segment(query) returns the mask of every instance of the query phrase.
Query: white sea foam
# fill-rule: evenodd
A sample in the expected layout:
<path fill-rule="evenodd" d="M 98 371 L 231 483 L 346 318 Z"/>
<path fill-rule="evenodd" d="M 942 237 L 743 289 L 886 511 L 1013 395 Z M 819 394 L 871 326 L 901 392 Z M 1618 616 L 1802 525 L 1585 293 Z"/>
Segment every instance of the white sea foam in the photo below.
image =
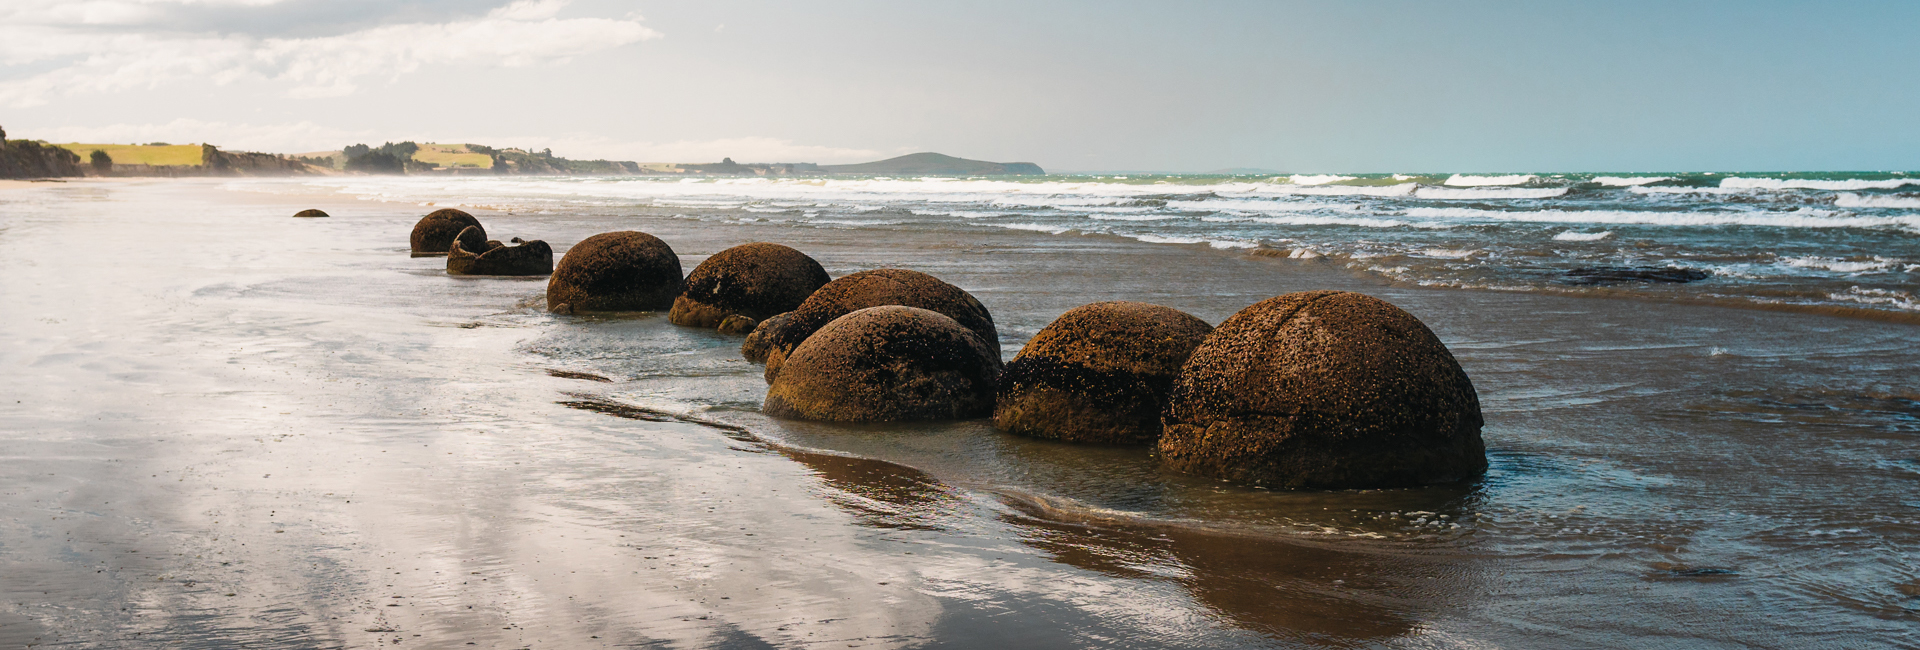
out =
<path fill-rule="evenodd" d="M 1851 274 L 1863 274 L 1903 269 L 1906 265 L 1900 260 L 1876 256 L 1866 260 L 1819 257 L 1794 257 L 1780 258 L 1780 262 L 1789 266 Z"/>
<path fill-rule="evenodd" d="M 1289 213 L 1320 210 L 1344 206 L 1332 206 L 1318 203 L 1264 199 L 1210 199 L 1206 200 L 1171 200 L 1166 203 L 1167 209 L 1189 212 L 1208 212 L 1223 211 L 1265 213 Z"/>
<path fill-rule="evenodd" d="M 1197 244 L 1204 243 L 1215 249 L 1240 249 L 1258 247 L 1257 243 L 1234 240 L 1212 239 L 1201 237 L 1191 237 L 1165 236 L 1149 234 L 1134 234 L 1129 236 L 1136 240 L 1147 243 L 1186 244 Z"/>
<path fill-rule="evenodd" d="M 1860 208 L 1920 209 L 1920 197 L 1904 196 L 1886 196 L 1864 195 L 1852 193 L 1842 193 L 1835 197 L 1835 205 L 1839 207 Z"/>
<path fill-rule="evenodd" d="M 1136 240 L 1148 243 L 1187 244 L 1194 244 L 1207 242 L 1207 238 L 1195 237 L 1176 237 L 1145 234 L 1131 235 Z"/>
<path fill-rule="evenodd" d="M 940 211 L 912 210 L 912 214 L 923 216 L 943 216 L 970 219 L 988 218 L 993 217 L 1002 216 L 1007 213 L 982 211 L 966 211 L 962 210 Z"/>
<path fill-rule="evenodd" d="M 1901 228 L 1920 232 L 1920 215 L 1878 217 L 1854 215 L 1828 210 L 1804 209 L 1787 212 L 1717 212 L 1584 211 L 1550 210 L 1528 211 L 1507 211 L 1451 207 L 1447 208 L 1413 208 L 1405 211 L 1406 217 L 1492 222 L 1514 222 L 1592 224 L 1628 224 L 1670 226 L 1710 226 L 1733 225 L 1796 228 Z"/>
<path fill-rule="evenodd" d="M 1787 189 L 1840 190 L 1895 189 L 1910 185 L 1920 185 L 1920 178 L 1910 178 L 1879 180 L 1873 181 L 1852 179 L 1840 180 L 1786 179 L 1730 177 L 1722 180 L 1721 187 L 1726 188 L 1783 190 Z"/>
<path fill-rule="evenodd" d="M 1468 189 L 1453 189 L 1433 187 L 1421 187 L 1415 193 L 1416 197 L 1424 199 L 1447 200 L 1486 200 L 1509 199 L 1538 199 L 1562 196 L 1568 192 L 1568 188 L 1515 188 L 1495 187 Z"/>
<path fill-rule="evenodd" d="M 1594 177 L 1593 181 L 1604 186 L 1615 187 L 1630 187 L 1647 185 L 1660 182 L 1676 180 L 1672 177 L 1612 177 Z"/>
<path fill-rule="evenodd" d="M 1480 251 L 1473 249 L 1443 249 L 1435 248 L 1420 251 L 1420 254 L 1429 257 L 1451 259 L 1462 259 L 1470 257 Z"/>
<path fill-rule="evenodd" d="M 1539 179 L 1534 175 L 1471 176 L 1470 175 L 1454 174 L 1443 183 L 1448 186 L 1463 187 L 1510 186 L 1534 182 Z"/>
<path fill-rule="evenodd" d="M 1905 310 L 1920 311 L 1920 299 L 1910 292 L 1854 286 L 1845 292 L 1828 294 L 1828 298 L 1839 301 L 1859 303 L 1861 304 L 1890 306 Z"/>
<path fill-rule="evenodd" d="M 1179 215 L 1165 214 L 1097 214 L 1085 215 L 1095 220 L 1140 222 L 1151 221 L 1158 221 L 1179 218 Z"/>
<path fill-rule="evenodd" d="M 1300 186 L 1284 184 L 1242 184 L 1238 186 L 1219 187 L 1214 190 L 1217 194 L 1224 195 L 1241 194 L 1275 196 L 1341 196 L 1364 197 L 1393 197 L 1410 195 L 1419 187 L 1417 183 L 1401 183 L 1401 184 L 1382 186 Z"/>
<path fill-rule="evenodd" d="M 1072 229 L 1068 228 L 1041 224 L 1021 223 L 1009 223 L 1007 224 L 995 224 L 1000 227 L 1009 229 L 1042 232 L 1055 235 L 1067 232 Z"/>
<path fill-rule="evenodd" d="M 806 223 L 817 224 L 846 225 L 857 226 L 898 225 L 905 222 L 884 220 L 876 221 L 852 220 L 820 219 L 810 219 Z"/>
<path fill-rule="evenodd" d="M 1650 186 L 1629 187 L 1629 192 L 1642 195 L 1657 194 L 1675 194 L 1682 195 L 1691 194 L 1714 195 L 1726 195 L 1747 193 L 1752 190 L 1744 188 L 1706 187 L 1672 187 Z"/>
<path fill-rule="evenodd" d="M 1292 184 L 1306 186 L 1323 185 L 1336 182 L 1355 180 L 1357 177 L 1334 175 L 1303 175 L 1297 174 L 1289 177 Z"/>
<path fill-rule="evenodd" d="M 1554 240 L 1563 241 L 1596 241 L 1605 239 L 1613 235 L 1612 231 L 1604 231 L 1596 233 L 1579 232 L 1570 230 L 1558 234 L 1553 237 Z"/>

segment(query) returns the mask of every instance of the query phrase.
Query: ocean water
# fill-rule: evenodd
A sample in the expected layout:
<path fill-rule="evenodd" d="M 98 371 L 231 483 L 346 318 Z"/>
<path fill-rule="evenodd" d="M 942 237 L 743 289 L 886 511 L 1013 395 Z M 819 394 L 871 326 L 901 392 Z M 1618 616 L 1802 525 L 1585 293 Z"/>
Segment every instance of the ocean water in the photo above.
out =
<path fill-rule="evenodd" d="M 1001 207 L 964 190 L 952 201 L 718 196 L 710 182 L 591 179 L 357 179 L 84 181 L 0 190 L 0 557 L 0 648 L 730 647 L 1471 648 L 1920 648 L 1920 326 L 1833 308 L 1747 309 L 1756 303 L 1644 293 L 1656 288 L 1543 284 L 1529 291 L 1466 290 L 1399 279 L 1330 257 L 1250 255 L 1284 248 L 1263 237 L 1249 249 L 1062 231 L 1046 223 L 1153 224 L 1093 217 L 1133 212 Z M 1002 434 L 983 421 L 842 425 L 775 420 L 758 412 L 767 387 L 732 335 L 673 326 L 660 314 L 566 317 L 543 310 L 544 278 L 448 277 L 442 259 L 410 257 L 406 237 L 429 203 L 470 205 L 494 238 L 546 239 L 560 252 L 594 233 L 634 228 L 662 237 L 691 269 L 707 256 L 746 241 L 779 241 L 811 254 L 834 276 L 882 266 L 921 269 L 971 291 L 993 314 L 1007 359 L 1063 311 L 1096 300 L 1142 300 L 1182 309 L 1213 324 L 1273 294 L 1325 288 L 1366 292 L 1401 306 L 1430 326 L 1461 362 L 1482 400 L 1490 470 L 1480 481 L 1415 489 L 1293 492 L 1245 488 L 1163 471 L 1148 449 L 1059 444 Z M 1554 190 L 1536 178 L 1433 178 L 1431 191 Z M 1406 185 L 1406 180 L 1306 178 L 1290 191 L 1354 187 Z M 831 183 L 738 183 L 795 196 Z M 1826 191 L 1888 201 L 1900 188 Z M 1022 213 L 1018 219 L 921 214 L 925 212 Z M 1423 250 L 1463 250 L 1467 244 L 1407 241 Z M 1086 180 L 1098 189 L 1132 185 L 1132 178 Z M 291 219 L 302 208 L 326 209 L 329 219 Z"/>
<path fill-rule="evenodd" d="M 309 186 L 367 199 L 491 207 L 522 212 L 634 210 L 719 223 L 767 222 L 816 227 L 951 232 L 956 238 L 998 229 L 1035 231 L 1063 237 L 1111 236 L 1158 244 L 1199 245 L 1313 259 L 1415 286 L 1584 294 L 1602 293 L 1920 319 L 1920 176 L 1906 173 L 1782 174 L 1676 173 L 1672 174 L 1316 175 L 1256 177 L 1107 175 L 1028 178 L 680 179 L 522 178 L 504 179 L 338 178 L 309 182 Z M 1573 271 L 1598 267 L 1694 269 L 1705 278 L 1689 283 L 1590 282 Z"/>

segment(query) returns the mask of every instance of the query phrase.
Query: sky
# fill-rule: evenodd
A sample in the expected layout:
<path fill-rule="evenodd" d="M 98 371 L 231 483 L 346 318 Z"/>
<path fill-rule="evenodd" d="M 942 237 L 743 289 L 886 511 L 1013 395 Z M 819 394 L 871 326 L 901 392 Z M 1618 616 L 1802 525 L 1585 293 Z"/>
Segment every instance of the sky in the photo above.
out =
<path fill-rule="evenodd" d="M 0 0 L 0 124 L 10 137 L 69 142 L 208 142 L 227 149 L 295 153 L 402 140 L 553 149 L 558 156 L 656 162 L 856 162 L 921 151 L 1006 162 L 1034 162 L 1054 171 L 1202 171 L 1247 167 L 1289 172 L 1819 171 L 1920 170 L 1920 2 L 1471 1 L 1036 2 L 481 0 Z"/>

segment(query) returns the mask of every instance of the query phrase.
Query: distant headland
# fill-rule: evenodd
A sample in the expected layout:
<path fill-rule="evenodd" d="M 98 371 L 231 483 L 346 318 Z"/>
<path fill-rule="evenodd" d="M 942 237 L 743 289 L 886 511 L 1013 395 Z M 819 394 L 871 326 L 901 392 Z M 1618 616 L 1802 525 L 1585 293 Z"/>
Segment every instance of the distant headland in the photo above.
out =
<path fill-rule="evenodd" d="M 163 142 L 128 144 L 51 143 L 37 140 L 7 140 L 0 130 L 0 178 L 259 176 L 370 174 L 405 175 L 637 175 L 736 176 L 923 175 L 979 176 L 996 175 L 1042 175 L 1047 172 L 1033 162 L 985 162 L 925 151 L 874 162 L 838 165 L 807 163 L 738 163 L 728 157 L 717 163 L 648 163 L 602 160 L 575 160 L 555 156 L 550 149 L 497 148 L 485 145 L 390 142 L 378 146 L 355 144 L 338 150 L 290 154 L 228 152 L 209 144 L 175 144 Z"/>

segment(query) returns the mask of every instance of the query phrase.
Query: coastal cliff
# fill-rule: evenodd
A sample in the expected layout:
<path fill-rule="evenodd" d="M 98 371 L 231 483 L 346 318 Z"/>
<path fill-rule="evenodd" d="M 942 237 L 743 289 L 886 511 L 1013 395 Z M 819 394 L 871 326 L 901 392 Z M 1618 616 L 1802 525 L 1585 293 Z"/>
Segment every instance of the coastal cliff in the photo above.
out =
<path fill-rule="evenodd" d="M 40 141 L 6 139 L 4 129 L 0 129 L 0 178 L 12 179 L 83 176 L 80 156 L 68 150 Z"/>
<path fill-rule="evenodd" d="M 304 162 L 276 154 L 223 151 L 213 145 L 177 145 L 165 143 L 133 144 L 100 144 L 66 143 L 49 146 L 70 155 L 76 162 L 75 176 L 128 177 L 277 176 L 302 175 L 320 172 Z M 79 160 L 86 160 L 87 164 L 79 165 Z"/>

